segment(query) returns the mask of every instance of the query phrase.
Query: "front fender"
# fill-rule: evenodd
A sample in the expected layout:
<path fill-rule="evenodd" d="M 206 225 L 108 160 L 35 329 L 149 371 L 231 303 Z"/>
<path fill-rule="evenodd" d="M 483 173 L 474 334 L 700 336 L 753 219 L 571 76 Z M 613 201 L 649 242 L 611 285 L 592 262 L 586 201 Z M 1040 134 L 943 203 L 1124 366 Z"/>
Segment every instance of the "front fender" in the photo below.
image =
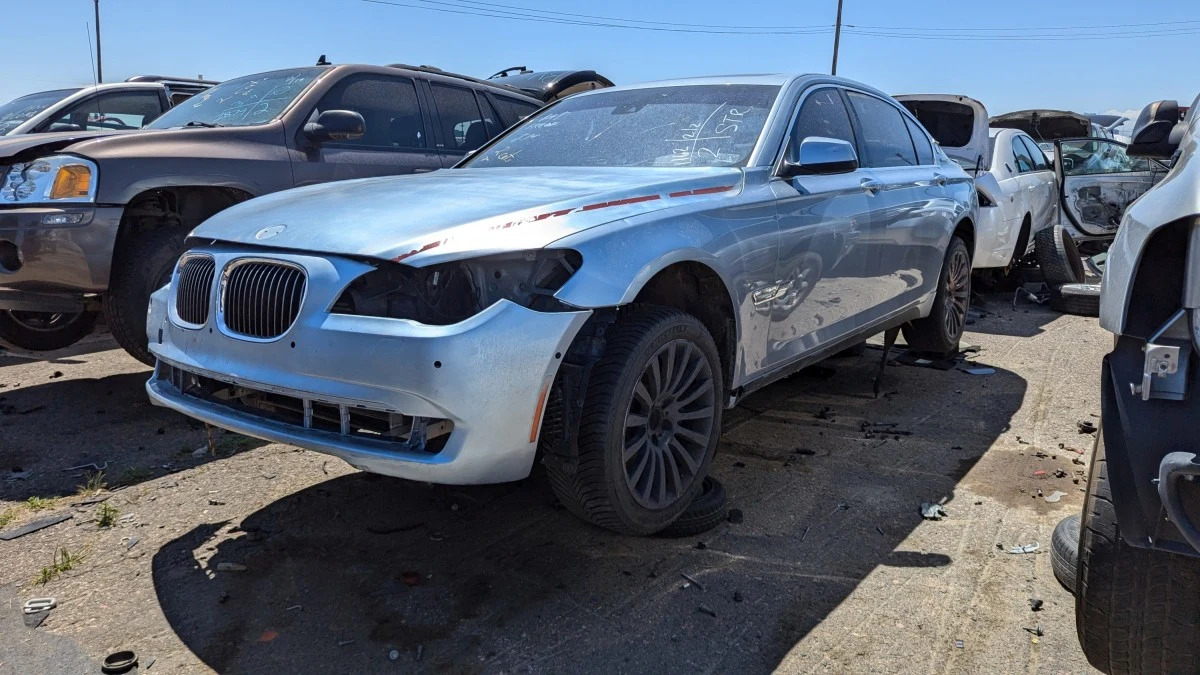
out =
<path fill-rule="evenodd" d="M 101 166 L 101 192 L 97 199 L 99 203 L 127 205 L 138 195 L 148 191 L 184 187 L 199 187 L 234 188 L 255 196 L 290 187 L 290 179 L 287 185 L 268 185 L 247 181 L 244 177 L 224 174 L 204 174 L 194 173 L 151 176 L 125 184 L 111 191 L 105 191 L 103 182 L 104 174 Z"/>

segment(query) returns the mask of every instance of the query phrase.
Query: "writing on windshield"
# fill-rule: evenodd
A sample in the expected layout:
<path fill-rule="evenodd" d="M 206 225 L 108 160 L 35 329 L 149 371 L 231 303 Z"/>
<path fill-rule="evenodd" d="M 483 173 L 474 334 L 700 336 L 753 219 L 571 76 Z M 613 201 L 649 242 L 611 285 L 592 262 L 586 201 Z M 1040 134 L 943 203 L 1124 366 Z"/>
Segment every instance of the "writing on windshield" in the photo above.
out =
<path fill-rule="evenodd" d="M 779 88 L 771 85 L 685 85 L 641 89 L 605 91 L 569 98 L 525 121 L 491 147 L 465 163 L 476 168 L 504 166 L 724 167 L 744 165 L 758 140 Z"/>
<path fill-rule="evenodd" d="M 21 97 L 0 106 L 0 135 L 3 135 L 40 113 L 47 108 L 79 90 L 74 88 L 36 93 Z"/>
<path fill-rule="evenodd" d="M 228 81 L 197 94 L 165 113 L 147 127 L 157 129 L 190 126 L 247 126 L 263 124 L 274 119 L 319 76 L 323 69 L 318 67 L 305 68 L 271 72 Z"/>

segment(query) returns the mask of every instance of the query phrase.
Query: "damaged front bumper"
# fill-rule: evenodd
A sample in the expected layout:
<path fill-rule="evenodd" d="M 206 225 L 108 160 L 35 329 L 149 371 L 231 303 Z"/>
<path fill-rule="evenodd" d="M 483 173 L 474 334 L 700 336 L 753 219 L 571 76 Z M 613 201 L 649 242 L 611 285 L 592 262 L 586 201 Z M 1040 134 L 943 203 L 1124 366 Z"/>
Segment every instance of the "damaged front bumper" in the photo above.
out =
<path fill-rule="evenodd" d="M 247 339 L 232 334 L 215 308 L 204 324 L 182 325 L 172 297 L 176 282 L 153 295 L 147 325 L 150 349 L 159 362 L 146 388 L 152 401 L 206 422 L 247 435 L 338 456 L 360 470 L 415 480 L 449 484 L 480 484 L 519 480 L 529 475 L 534 459 L 541 415 L 561 358 L 592 311 L 536 312 L 504 299 L 466 320 L 447 326 L 433 326 L 402 319 L 334 314 L 328 312 L 346 285 L 372 267 L 349 259 L 273 253 L 268 258 L 304 269 L 308 286 L 293 325 L 274 339 Z M 214 257 L 218 281 L 227 264 L 246 255 L 216 249 L 205 252 Z M 212 283 L 212 307 L 219 307 L 222 283 Z"/>

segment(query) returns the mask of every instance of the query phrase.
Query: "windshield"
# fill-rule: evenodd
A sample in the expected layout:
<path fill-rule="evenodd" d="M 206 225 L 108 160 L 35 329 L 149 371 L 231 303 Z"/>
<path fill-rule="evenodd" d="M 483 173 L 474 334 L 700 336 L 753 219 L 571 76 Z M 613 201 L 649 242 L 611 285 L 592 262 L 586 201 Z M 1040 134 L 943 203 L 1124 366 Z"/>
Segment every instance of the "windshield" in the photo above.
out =
<path fill-rule="evenodd" d="M 145 128 L 162 129 L 190 126 L 250 126 L 264 124 L 274 119 L 326 69 L 319 67 L 308 67 L 266 73 L 230 80 L 199 93 L 164 113 Z"/>
<path fill-rule="evenodd" d="M 0 135 L 5 135 L 20 125 L 61 100 L 80 90 L 76 88 L 41 92 L 20 97 L 0 106 Z"/>
<path fill-rule="evenodd" d="M 744 166 L 757 141 L 780 87 L 768 85 L 688 85 L 600 92 L 568 98 L 523 122 L 490 147 L 467 161 L 463 166 L 480 167 L 573 166 L 600 167 L 721 167 Z"/>

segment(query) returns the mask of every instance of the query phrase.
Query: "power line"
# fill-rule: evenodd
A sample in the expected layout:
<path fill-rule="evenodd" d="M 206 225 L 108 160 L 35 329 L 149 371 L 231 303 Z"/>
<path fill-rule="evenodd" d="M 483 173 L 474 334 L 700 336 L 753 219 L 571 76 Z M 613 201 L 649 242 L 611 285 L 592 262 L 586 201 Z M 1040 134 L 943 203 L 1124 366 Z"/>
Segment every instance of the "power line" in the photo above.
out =
<path fill-rule="evenodd" d="M 822 34 L 832 32 L 833 26 L 818 28 L 806 28 L 790 30 L 720 30 L 626 25 L 622 24 L 557 18 L 534 14 L 529 14 L 504 10 L 485 10 L 473 11 L 458 5 L 451 5 L 430 0 L 415 0 L 439 6 L 416 5 L 388 0 L 360 0 L 368 3 L 463 15 L 467 15 L 542 23 L 594 27 L 617 28 L 646 31 L 684 33 L 747 35 L 803 35 Z"/>
<path fill-rule="evenodd" d="M 1165 37 L 1200 34 L 1200 27 L 1187 29 L 1139 32 L 1108 33 L 1087 35 L 1083 34 L 1052 35 L 1048 34 L 1019 36 L 959 35 L 947 34 L 929 35 L 863 30 L 846 27 L 845 32 L 853 35 L 900 39 L 944 41 L 996 41 L 1013 42 L 1064 41 L 1128 39 L 1136 39 L 1150 37 Z"/>
<path fill-rule="evenodd" d="M 603 16 L 538 9 L 527 7 L 474 0 L 448 0 L 456 5 L 475 5 L 487 7 L 517 10 L 542 14 L 616 22 L 644 24 L 677 27 L 714 28 L 737 30 L 767 30 L 771 31 L 786 30 L 826 29 L 833 27 L 828 25 L 786 26 L 749 26 L 657 21 Z M 419 2 L 431 2 L 431 4 L 446 4 L 429 0 L 415 0 Z"/>
<path fill-rule="evenodd" d="M 980 32 L 1017 31 L 1029 31 L 1032 27 L 991 27 L 987 28 L 979 27 L 912 27 L 856 25 L 846 24 L 846 26 L 861 29 L 915 32 L 946 31 Z M 1133 28 L 1155 26 L 1170 26 L 1184 24 L 1200 24 L 1200 20 L 1184 20 L 1180 21 L 1127 24 L 1118 24 L 1083 26 L 1049 26 L 1033 27 L 1032 30 L 1084 30 L 1122 28 Z"/>

